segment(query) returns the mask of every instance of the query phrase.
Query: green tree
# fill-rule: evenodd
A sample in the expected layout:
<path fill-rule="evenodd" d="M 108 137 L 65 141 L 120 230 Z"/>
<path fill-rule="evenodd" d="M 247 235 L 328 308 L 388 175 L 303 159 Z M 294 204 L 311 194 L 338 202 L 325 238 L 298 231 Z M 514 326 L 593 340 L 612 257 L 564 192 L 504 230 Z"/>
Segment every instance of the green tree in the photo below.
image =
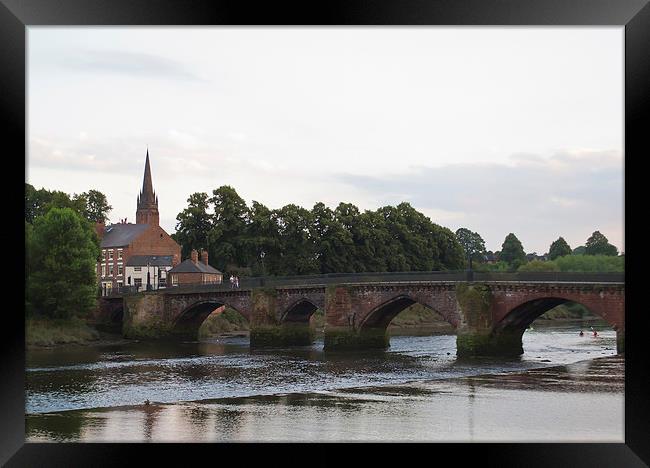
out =
<path fill-rule="evenodd" d="M 570 247 L 567 242 L 562 238 L 564 237 L 560 237 L 550 245 L 548 256 L 549 260 L 554 260 L 559 257 L 567 255 L 571 255 L 572 251 Z"/>
<path fill-rule="evenodd" d="M 92 222 L 100 221 L 105 223 L 108 219 L 108 213 L 112 210 L 112 206 L 108 205 L 107 197 L 101 192 L 92 189 L 78 195 L 74 195 L 71 202 L 79 203 L 79 208 L 81 208 L 81 214 L 88 220 Z"/>
<path fill-rule="evenodd" d="M 210 203 L 206 192 L 199 192 L 190 195 L 187 201 L 189 206 L 176 216 L 177 223 L 175 229 L 174 238 L 181 246 L 181 252 L 182 258 L 186 258 L 190 256 L 190 252 L 194 249 L 198 251 L 203 248 L 209 251 L 208 238 L 209 233 L 212 227 L 212 219 L 208 212 Z"/>
<path fill-rule="evenodd" d="M 281 252 L 278 226 L 276 222 L 277 218 L 273 212 L 266 206 L 254 200 L 248 214 L 248 218 L 247 233 L 245 237 L 245 247 L 248 259 L 246 264 L 251 267 L 253 274 L 257 275 L 278 274 L 280 266 L 280 256 Z"/>
<path fill-rule="evenodd" d="M 585 255 L 586 247 L 584 246 L 579 246 L 572 250 L 572 255 Z"/>
<path fill-rule="evenodd" d="M 35 219 L 32 232 L 28 236 L 28 244 L 27 248 L 29 269 L 26 299 L 34 313 L 52 318 L 66 319 L 76 316 L 82 317 L 87 315 L 96 304 L 97 282 L 95 267 L 100 251 L 92 224 L 70 208 L 53 208 L 49 209 L 46 215 Z"/>
<path fill-rule="evenodd" d="M 106 196 L 102 193 L 96 190 L 90 190 L 81 194 L 72 196 L 60 191 L 49 191 L 43 188 L 36 190 L 32 185 L 25 183 L 25 220 L 32 224 L 36 218 L 40 216 L 44 216 L 51 208 L 70 208 L 82 216 L 89 221 L 93 222 L 101 220 L 106 222 L 108 212 L 112 211 L 112 207 L 108 204 Z"/>
<path fill-rule="evenodd" d="M 245 250 L 248 209 L 245 202 L 231 186 L 222 186 L 213 191 L 213 195 L 209 201 L 213 204 L 214 212 L 212 216 L 212 227 L 208 236 L 210 257 L 214 259 L 214 264 L 219 268 L 225 271 L 232 267 L 246 267 L 246 255 Z"/>
<path fill-rule="evenodd" d="M 614 256 L 618 255 L 618 249 L 613 245 L 609 243 L 607 238 L 597 230 L 592 235 L 587 241 L 585 247 L 585 255 L 607 255 Z"/>
<path fill-rule="evenodd" d="M 280 246 L 281 251 L 278 268 L 281 275 L 301 275 L 319 273 L 319 267 L 313 229 L 313 220 L 311 212 L 294 204 L 289 204 L 278 210 L 274 210 L 278 227 Z"/>
<path fill-rule="evenodd" d="M 511 267 L 516 268 L 526 263 L 526 255 L 522 245 L 518 238 L 513 233 L 509 233 L 505 239 L 500 253 L 499 260 L 508 263 Z"/>
<path fill-rule="evenodd" d="M 465 257 L 469 260 L 469 268 L 472 269 L 472 259 L 479 259 L 482 254 L 485 255 L 485 243 L 481 236 L 477 233 L 465 228 L 460 228 L 456 231 L 455 235 L 463 249 Z"/>
<path fill-rule="evenodd" d="M 336 217 L 334 211 L 320 202 L 314 205 L 311 214 L 313 221 L 313 231 L 317 257 L 321 273 L 354 272 L 354 267 L 350 255 L 352 251 L 352 235 Z"/>

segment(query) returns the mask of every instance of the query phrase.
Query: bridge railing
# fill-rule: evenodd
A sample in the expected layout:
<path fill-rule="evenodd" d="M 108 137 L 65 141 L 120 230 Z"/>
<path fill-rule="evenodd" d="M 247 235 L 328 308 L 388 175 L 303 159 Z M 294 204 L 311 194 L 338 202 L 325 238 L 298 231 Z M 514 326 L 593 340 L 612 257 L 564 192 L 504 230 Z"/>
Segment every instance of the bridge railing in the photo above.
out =
<path fill-rule="evenodd" d="M 260 277 L 240 278 L 239 288 L 235 288 L 229 282 L 200 284 L 170 285 L 157 291 L 176 292 L 184 292 L 219 291 L 268 287 L 323 285 L 347 283 L 417 282 L 555 282 L 600 283 L 624 283 L 624 273 L 545 272 L 488 272 L 466 271 L 442 271 L 424 272 L 416 271 L 412 272 L 345 273 L 337 273 L 314 275 L 271 277 Z M 114 296 L 145 291 L 146 287 L 127 286 L 113 289 L 109 295 Z"/>

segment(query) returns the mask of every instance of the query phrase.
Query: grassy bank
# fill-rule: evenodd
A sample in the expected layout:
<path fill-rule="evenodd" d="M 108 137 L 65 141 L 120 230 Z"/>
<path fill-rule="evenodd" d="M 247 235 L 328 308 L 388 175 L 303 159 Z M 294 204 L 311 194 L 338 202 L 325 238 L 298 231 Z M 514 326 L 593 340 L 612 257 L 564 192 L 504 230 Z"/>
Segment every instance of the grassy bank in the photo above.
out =
<path fill-rule="evenodd" d="M 98 341 L 100 337 L 99 331 L 89 326 L 81 319 L 59 320 L 54 320 L 43 318 L 26 319 L 26 343 L 27 347 L 47 347 L 64 344 L 86 344 Z"/>

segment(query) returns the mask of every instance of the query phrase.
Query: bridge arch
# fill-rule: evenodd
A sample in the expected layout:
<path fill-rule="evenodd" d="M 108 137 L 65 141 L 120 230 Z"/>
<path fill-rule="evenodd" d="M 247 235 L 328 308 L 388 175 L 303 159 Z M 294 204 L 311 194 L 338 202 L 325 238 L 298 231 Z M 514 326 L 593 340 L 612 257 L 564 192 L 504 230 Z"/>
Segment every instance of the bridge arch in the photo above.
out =
<path fill-rule="evenodd" d="M 182 336 L 191 339 L 196 339 L 202 323 L 216 310 L 226 306 L 231 308 L 240 314 L 248 321 L 249 317 L 241 311 L 227 302 L 213 299 L 200 300 L 188 306 L 179 313 L 172 322 L 172 333 L 177 336 Z"/>
<path fill-rule="evenodd" d="M 414 298 L 408 294 L 400 294 L 375 307 L 359 321 L 357 328 L 361 331 L 372 329 L 379 330 L 386 330 L 391 321 L 401 312 L 412 305 L 417 303 L 434 312 L 440 317 L 455 327 L 457 324 L 452 322 L 435 308 L 426 302 Z"/>
<path fill-rule="evenodd" d="M 522 330 L 522 335 L 529 325 L 546 312 L 562 304 L 569 303 L 575 303 L 581 305 L 590 312 L 606 321 L 614 330 L 618 330 L 621 325 L 617 317 L 609 311 L 589 303 L 593 301 L 583 300 L 572 295 L 556 294 L 545 296 L 527 300 L 522 300 L 518 304 L 514 304 L 506 314 L 495 326 L 495 331 L 509 331 Z"/>
<path fill-rule="evenodd" d="M 311 300 L 305 297 L 302 297 L 294 302 L 288 307 L 285 309 L 280 318 L 280 323 L 292 323 L 309 324 L 310 319 L 314 312 L 318 310 L 318 306 Z"/>

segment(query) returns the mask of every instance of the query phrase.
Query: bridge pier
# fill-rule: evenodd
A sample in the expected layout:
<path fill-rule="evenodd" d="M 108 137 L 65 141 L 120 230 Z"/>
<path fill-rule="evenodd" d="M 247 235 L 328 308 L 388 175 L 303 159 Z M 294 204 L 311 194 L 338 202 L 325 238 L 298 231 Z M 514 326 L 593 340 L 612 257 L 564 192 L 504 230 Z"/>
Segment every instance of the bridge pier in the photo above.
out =
<path fill-rule="evenodd" d="M 277 290 L 273 288 L 261 288 L 252 290 L 251 297 L 253 310 L 250 328 L 250 344 L 251 348 L 295 346 L 307 346 L 312 344 L 314 340 L 314 334 L 308 322 L 289 322 L 281 323 L 278 318 L 277 301 Z"/>
<path fill-rule="evenodd" d="M 616 330 L 617 346 L 617 354 L 621 354 L 625 352 L 625 334 L 624 330 Z"/>
<path fill-rule="evenodd" d="M 456 285 L 456 293 L 461 319 L 457 331 L 457 357 L 482 356 L 518 356 L 523 354 L 522 336 L 525 330 L 494 330 L 493 315 L 494 298 L 488 285 L 474 283 Z"/>
<path fill-rule="evenodd" d="M 139 294 L 124 297 L 124 307 L 122 331 L 125 338 L 134 339 L 154 339 L 183 336 L 183 334 L 174 333 L 173 326 L 166 313 L 165 306 L 165 299 L 164 295 L 153 292 L 144 292 Z M 195 335 L 192 339 L 196 339 Z"/>
<path fill-rule="evenodd" d="M 385 349 L 389 347 L 389 336 L 385 327 L 376 327 L 360 328 L 357 322 L 357 309 L 360 304 L 355 304 L 353 292 L 349 287 L 337 285 L 326 288 L 325 303 L 325 310 L 326 324 L 324 334 L 324 351 L 363 349 Z"/>

